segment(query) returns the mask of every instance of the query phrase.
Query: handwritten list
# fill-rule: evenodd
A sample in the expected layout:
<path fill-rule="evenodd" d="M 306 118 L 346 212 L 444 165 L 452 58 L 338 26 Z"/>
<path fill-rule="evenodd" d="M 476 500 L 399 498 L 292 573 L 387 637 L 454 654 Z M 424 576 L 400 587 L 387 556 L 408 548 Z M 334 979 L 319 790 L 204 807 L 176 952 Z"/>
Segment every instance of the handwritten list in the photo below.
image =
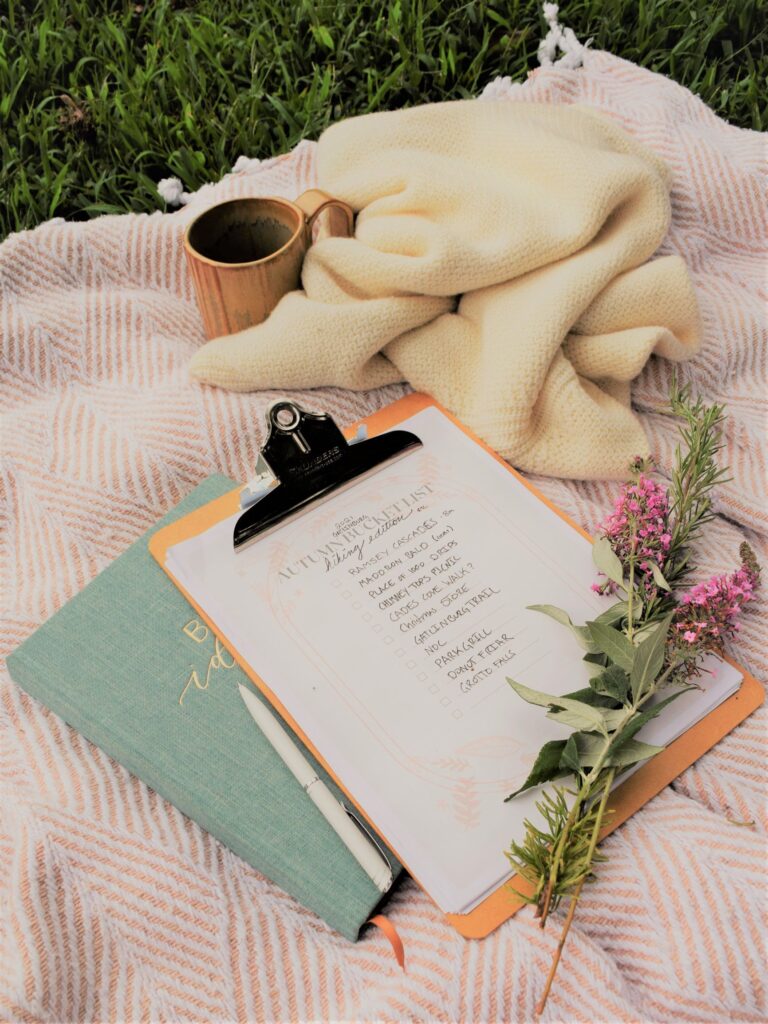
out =
<path fill-rule="evenodd" d="M 422 503 L 401 517 L 381 541 L 381 534 L 370 534 L 325 559 L 325 570 L 355 615 L 388 645 L 392 645 L 406 672 L 413 672 L 418 682 L 429 682 L 428 692 L 435 696 L 435 703 L 457 719 L 487 693 L 487 682 L 496 671 L 509 665 L 520 652 L 517 642 L 525 632 L 513 610 L 498 600 L 504 596 L 500 586 L 486 581 L 467 554 L 461 537 L 454 504 L 437 502 L 434 508 Z M 435 499 L 434 489 L 426 485 L 430 499 Z"/>

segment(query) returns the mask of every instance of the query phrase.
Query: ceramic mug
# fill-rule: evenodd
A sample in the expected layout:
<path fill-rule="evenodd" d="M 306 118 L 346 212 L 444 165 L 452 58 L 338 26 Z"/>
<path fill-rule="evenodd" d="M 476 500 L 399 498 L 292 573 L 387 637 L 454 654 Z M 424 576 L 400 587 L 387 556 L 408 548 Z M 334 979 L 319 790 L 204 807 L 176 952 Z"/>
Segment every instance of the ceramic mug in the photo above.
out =
<path fill-rule="evenodd" d="M 241 198 L 222 203 L 203 212 L 189 225 L 185 237 L 185 249 L 206 334 L 209 339 L 236 332 L 263 321 L 286 293 L 299 287 L 302 262 L 312 239 L 312 229 L 319 215 L 328 211 L 328 225 L 320 234 L 352 235 L 355 217 L 350 206 L 318 189 L 305 191 L 295 202 L 275 197 Z"/>

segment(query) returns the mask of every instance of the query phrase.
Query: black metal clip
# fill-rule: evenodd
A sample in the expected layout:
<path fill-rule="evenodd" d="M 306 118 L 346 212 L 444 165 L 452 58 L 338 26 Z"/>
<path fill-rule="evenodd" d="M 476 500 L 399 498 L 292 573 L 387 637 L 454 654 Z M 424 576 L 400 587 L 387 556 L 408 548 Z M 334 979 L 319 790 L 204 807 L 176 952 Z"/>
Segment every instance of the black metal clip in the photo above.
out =
<path fill-rule="evenodd" d="M 257 461 L 257 487 L 255 492 L 245 492 L 240 505 L 249 505 L 236 522 L 234 530 L 235 551 L 338 490 L 422 446 L 419 437 L 405 430 L 388 431 L 373 438 L 348 442 L 330 414 L 308 412 L 292 401 L 283 400 L 272 404 L 267 411 L 268 436 Z"/>

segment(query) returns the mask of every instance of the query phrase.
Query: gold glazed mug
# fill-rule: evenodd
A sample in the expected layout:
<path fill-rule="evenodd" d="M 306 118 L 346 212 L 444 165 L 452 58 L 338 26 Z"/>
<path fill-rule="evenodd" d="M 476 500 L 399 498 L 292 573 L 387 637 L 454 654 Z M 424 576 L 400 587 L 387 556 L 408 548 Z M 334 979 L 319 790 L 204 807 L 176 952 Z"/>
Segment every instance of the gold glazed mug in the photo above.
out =
<path fill-rule="evenodd" d="M 206 334 L 209 339 L 236 332 L 264 321 L 285 294 L 299 287 L 303 258 L 312 241 L 313 227 L 319 215 L 327 212 L 326 223 L 318 226 L 318 235 L 352 235 L 355 216 L 350 206 L 318 189 L 305 191 L 295 202 L 275 197 L 244 198 L 227 201 L 205 211 L 190 224 L 185 235 L 185 249 Z"/>

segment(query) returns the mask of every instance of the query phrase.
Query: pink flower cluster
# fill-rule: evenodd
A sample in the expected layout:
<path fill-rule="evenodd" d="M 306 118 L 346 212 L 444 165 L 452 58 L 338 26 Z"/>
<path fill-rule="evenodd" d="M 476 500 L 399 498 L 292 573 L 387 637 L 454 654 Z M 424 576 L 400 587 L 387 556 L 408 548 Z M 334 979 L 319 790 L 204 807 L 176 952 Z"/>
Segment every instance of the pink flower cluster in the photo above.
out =
<path fill-rule="evenodd" d="M 713 577 L 709 581 L 699 584 L 682 596 L 675 614 L 674 625 L 679 641 L 701 651 L 710 650 L 720 651 L 725 640 L 733 636 L 739 629 L 738 617 L 744 605 L 751 600 L 759 579 L 759 572 L 754 559 L 746 561 L 734 572 Z"/>
<path fill-rule="evenodd" d="M 669 523 L 669 504 L 667 491 L 644 473 L 640 472 L 636 480 L 625 484 L 615 503 L 614 510 L 600 526 L 600 531 L 611 543 L 613 549 L 625 568 L 629 566 L 630 555 L 635 555 L 635 580 L 646 599 L 655 596 L 657 589 L 652 575 L 651 560 L 662 570 L 671 544 L 671 535 Z M 593 584 L 592 589 L 599 593 L 614 593 L 618 587 L 611 581 Z"/>

